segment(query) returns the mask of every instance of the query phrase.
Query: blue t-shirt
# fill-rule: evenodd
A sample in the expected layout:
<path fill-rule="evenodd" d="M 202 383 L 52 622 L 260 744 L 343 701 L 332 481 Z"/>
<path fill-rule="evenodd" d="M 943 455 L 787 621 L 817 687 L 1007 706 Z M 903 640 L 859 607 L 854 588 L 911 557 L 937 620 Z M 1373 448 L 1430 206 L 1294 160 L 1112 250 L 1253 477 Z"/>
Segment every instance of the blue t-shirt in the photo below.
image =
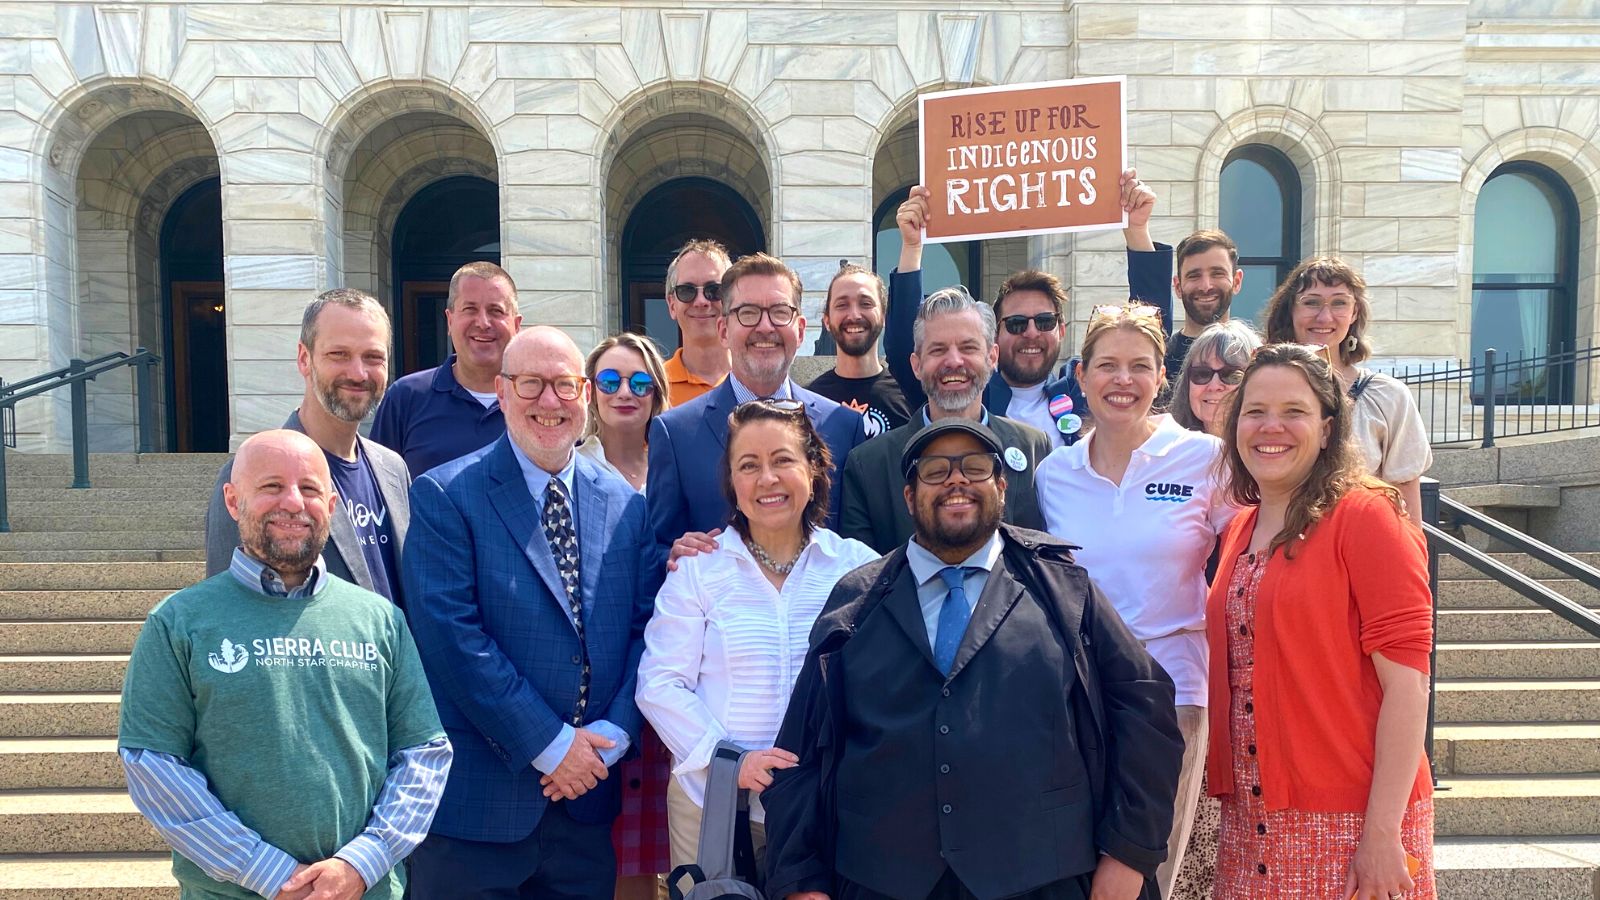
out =
<path fill-rule="evenodd" d="M 390 386 L 375 414 L 369 438 L 401 454 L 413 478 L 492 443 L 506 432 L 505 419 L 497 402 L 486 407 L 455 379 L 452 369 L 456 358 L 452 353 L 439 367 L 406 375 Z"/>
<path fill-rule="evenodd" d="M 394 592 L 391 586 L 397 576 L 395 565 L 395 539 L 385 503 L 369 463 L 357 444 L 357 460 L 348 461 L 324 450 L 340 501 L 339 507 L 352 523 L 371 577 L 374 592 L 394 602 Z"/>

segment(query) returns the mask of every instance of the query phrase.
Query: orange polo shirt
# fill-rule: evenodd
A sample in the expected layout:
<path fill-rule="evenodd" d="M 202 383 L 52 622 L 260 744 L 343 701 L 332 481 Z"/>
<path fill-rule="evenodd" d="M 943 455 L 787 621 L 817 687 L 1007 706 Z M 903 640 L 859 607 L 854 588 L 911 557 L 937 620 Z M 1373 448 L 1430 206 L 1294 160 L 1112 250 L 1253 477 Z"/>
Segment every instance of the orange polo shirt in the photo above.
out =
<path fill-rule="evenodd" d="M 1383 693 L 1370 655 L 1380 651 L 1389 660 L 1427 673 L 1432 636 L 1432 609 L 1424 534 L 1376 490 L 1362 486 L 1345 495 L 1296 546 L 1292 560 L 1275 549 L 1260 583 L 1254 619 L 1254 707 L 1262 797 L 1268 809 L 1332 812 L 1365 812 L 1373 775 L 1376 725 Z M 1234 561 L 1248 548 L 1258 508 L 1241 511 L 1222 535 L 1220 568 L 1208 600 L 1210 742 L 1206 758 L 1209 792 L 1219 796 L 1251 787 L 1233 784 L 1226 604 Z M 1419 747 L 1416 777 L 1407 803 L 1431 794 L 1431 779 L 1424 751 Z"/>
<path fill-rule="evenodd" d="M 683 351 L 681 347 L 665 362 L 665 371 L 668 381 L 668 398 L 672 407 L 679 406 L 712 390 L 719 382 L 708 382 L 691 373 L 682 361 Z"/>

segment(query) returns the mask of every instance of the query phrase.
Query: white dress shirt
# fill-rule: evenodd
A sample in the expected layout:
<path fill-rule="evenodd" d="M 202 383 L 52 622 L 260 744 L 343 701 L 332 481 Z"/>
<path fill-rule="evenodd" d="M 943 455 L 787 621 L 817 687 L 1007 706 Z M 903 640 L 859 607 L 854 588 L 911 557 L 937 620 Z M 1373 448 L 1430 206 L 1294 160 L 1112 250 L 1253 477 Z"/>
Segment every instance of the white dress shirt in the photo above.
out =
<path fill-rule="evenodd" d="M 809 646 L 810 631 L 836 583 L 846 573 L 879 557 L 869 546 L 818 528 L 779 591 L 767 580 L 736 529 L 729 527 L 717 537 L 718 551 L 678 559 L 678 570 L 669 573 L 656 599 L 655 611 L 646 629 L 636 697 L 640 709 L 673 754 L 673 774 L 688 797 L 702 807 L 712 753 L 718 741 L 731 740 L 747 750 L 772 748 Z M 752 821 L 765 821 L 759 802 L 752 801 Z"/>
<path fill-rule="evenodd" d="M 1150 653 L 1174 680 L 1179 705 L 1206 706 L 1208 651 L 1204 630 L 1207 589 L 1205 567 L 1218 535 L 1236 513 L 1215 473 L 1214 464 L 1223 449 L 1219 438 L 1180 427 L 1169 415 L 1161 415 L 1155 432 L 1133 454 L 1119 486 L 1095 471 L 1088 460 L 1095 433 L 1069 447 L 1059 447 L 1040 463 L 1034 478 L 1048 532 L 1080 548 L 1073 555 Z"/>

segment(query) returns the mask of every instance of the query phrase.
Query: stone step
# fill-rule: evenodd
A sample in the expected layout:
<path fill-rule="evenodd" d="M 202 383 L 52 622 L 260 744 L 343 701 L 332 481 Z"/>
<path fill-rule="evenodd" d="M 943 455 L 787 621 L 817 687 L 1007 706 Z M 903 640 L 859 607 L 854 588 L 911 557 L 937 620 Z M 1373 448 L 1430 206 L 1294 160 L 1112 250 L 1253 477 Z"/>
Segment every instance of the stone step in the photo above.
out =
<path fill-rule="evenodd" d="M 1437 835 L 1557 836 L 1579 834 L 1600 834 L 1600 777 L 1589 775 L 1559 776 L 1456 776 L 1440 781 L 1441 790 L 1435 794 L 1435 830 Z"/>
<path fill-rule="evenodd" d="M 89 531 L 48 533 L 16 532 L 0 534 L 0 551 L 33 551 L 37 550 L 58 551 L 89 550 L 174 550 L 197 551 L 204 549 L 204 532 L 195 530 L 160 531 L 142 530 L 138 531 Z"/>
<path fill-rule="evenodd" d="M 192 513 L 166 513 L 147 515 L 137 514 L 131 506 L 128 511 L 96 515 L 84 514 L 11 514 L 10 519 L 11 528 L 18 533 L 118 531 L 150 530 L 155 531 L 189 531 L 200 533 L 204 529 L 203 509 Z"/>
<path fill-rule="evenodd" d="M 171 872 L 171 853 L 111 854 L 38 855 L 21 857 L 0 857 L 0 900 L 179 900 L 179 890 Z"/>
<path fill-rule="evenodd" d="M 121 692 L 82 692 L 78 693 L 0 693 L 0 737 L 10 738 L 33 737 L 113 737 L 117 731 Z"/>
<path fill-rule="evenodd" d="M 123 789 L 83 789 L 79 790 L 30 790 L 0 791 L 0 854 L 77 853 L 151 853 L 163 851 L 167 846 L 135 808 L 131 799 Z"/>
<path fill-rule="evenodd" d="M 0 621 L 0 656 L 8 654 L 113 654 L 130 653 L 143 621 L 59 620 L 55 621 Z"/>
<path fill-rule="evenodd" d="M 196 549 L 131 550 L 115 549 L 73 550 L 0 550 L 0 565 L 11 563 L 45 563 L 60 564 L 125 562 L 133 563 L 184 562 L 203 562 L 205 557 L 204 551 Z"/>
<path fill-rule="evenodd" d="M 80 492 L 87 490 L 97 491 L 105 489 L 166 489 L 176 493 L 195 491 L 199 476 L 205 473 L 207 488 L 213 483 L 221 465 L 206 472 L 192 471 L 166 472 L 159 468 L 151 468 L 147 471 L 107 473 L 91 467 L 91 487 L 87 489 L 71 488 L 72 478 L 70 467 L 58 473 L 38 474 L 17 474 L 9 463 L 17 457 L 7 453 L 7 491 L 58 490 Z"/>
<path fill-rule="evenodd" d="M 1559 678 L 1600 678 L 1600 642 L 1592 641 L 1581 642 L 1453 642 L 1438 644 L 1438 671 L 1441 678 L 1499 678 L 1522 679 Z"/>
<path fill-rule="evenodd" d="M 7 510 L 12 521 L 26 521 L 42 517 L 53 518 L 121 519 L 136 516 L 168 518 L 177 517 L 204 516 L 209 498 L 195 498 L 186 496 L 128 500 L 116 500 L 96 496 L 98 492 L 88 491 L 78 498 L 62 500 L 34 500 L 12 499 Z"/>
<path fill-rule="evenodd" d="M 1437 685 L 1436 720 L 1442 724 L 1469 723 L 1579 723 L 1600 721 L 1600 678 L 1565 680 L 1441 679 Z"/>
<path fill-rule="evenodd" d="M 1439 775 L 1517 775 L 1600 774 L 1600 723 L 1573 723 L 1505 725 L 1499 724 L 1453 724 L 1436 726 L 1434 734 L 1434 763 Z"/>
<path fill-rule="evenodd" d="M 102 692 L 119 693 L 129 660 L 128 653 L 119 654 L 43 655 L 0 655 L 0 684 L 18 693 L 67 693 Z"/>
<path fill-rule="evenodd" d="M 124 590 L 40 591 L 0 591 L 0 619 L 23 620 L 110 619 L 142 620 L 150 609 L 172 592 L 165 590 Z"/>
<path fill-rule="evenodd" d="M 1434 848 L 1438 895 L 1445 900 L 1506 900 L 1512 898 L 1535 900 L 1592 900 L 1597 897 L 1596 878 L 1600 871 L 1600 836 L 1518 838 L 1438 836 Z"/>
<path fill-rule="evenodd" d="M 127 475 L 156 474 L 187 475 L 208 470 L 213 478 L 220 467 L 229 458 L 229 454 L 211 453 L 178 454 L 90 453 L 88 462 L 91 481 L 98 474 L 121 476 Z M 35 454 L 10 451 L 4 457 L 8 475 L 31 476 L 64 474 L 70 479 L 73 470 L 72 456 L 68 454 Z"/>
<path fill-rule="evenodd" d="M 1439 609 L 1525 609 L 1536 610 L 1544 608 L 1524 597 L 1512 588 L 1490 580 L 1440 581 L 1438 603 Z M 1590 608 L 1600 608 L 1600 593 L 1584 588 L 1579 581 L 1571 579 L 1546 579 L 1543 583 L 1554 591 Z"/>
<path fill-rule="evenodd" d="M 71 504 L 82 503 L 143 503 L 155 501 L 181 501 L 199 505 L 202 512 L 209 502 L 210 490 L 209 485 L 202 491 L 199 485 L 188 479 L 149 480 L 142 479 L 130 486 L 103 486 L 97 483 L 90 489 L 74 489 L 69 487 L 39 485 L 20 489 L 8 482 L 8 498 L 14 510 L 20 505 L 55 502 Z"/>
<path fill-rule="evenodd" d="M 1518 571 L 1539 579 L 1560 578 L 1566 577 L 1552 568 L 1521 553 L 1490 553 L 1492 558 Z M 1488 577 L 1461 560 L 1447 554 L 1440 557 L 1439 576 L 1441 580 L 1480 580 Z M 1580 552 L 1569 554 L 1579 561 L 1596 568 L 1600 568 L 1600 552 Z"/>
<path fill-rule="evenodd" d="M 80 788 L 123 788 L 125 781 L 115 738 L 0 738 L 0 790 Z"/>
<path fill-rule="evenodd" d="M 158 590 L 173 591 L 205 579 L 204 562 L 166 562 L 162 563 L 87 563 L 67 566 L 47 563 L 0 563 L 0 591 L 19 590 Z"/>
<path fill-rule="evenodd" d="M 1528 641 L 1547 642 L 1582 642 L 1595 640 L 1588 632 L 1543 608 L 1514 608 L 1510 609 L 1454 609 L 1440 610 L 1438 621 L 1438 640 L 1445 642 Z"/>

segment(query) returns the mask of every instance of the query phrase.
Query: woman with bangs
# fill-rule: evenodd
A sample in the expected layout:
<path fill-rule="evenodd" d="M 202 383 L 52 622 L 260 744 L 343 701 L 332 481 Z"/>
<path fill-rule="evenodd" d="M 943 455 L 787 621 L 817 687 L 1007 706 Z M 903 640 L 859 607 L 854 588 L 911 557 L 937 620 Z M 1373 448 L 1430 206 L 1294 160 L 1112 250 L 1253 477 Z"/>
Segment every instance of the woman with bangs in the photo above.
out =
<path fill-rule="evenodd" d="M 1049 533 L 1080 547 L 1073 556 L 1174 683 L 1178 718 L 1186 746 L 1166 859 L 1156 877 L 1163 897 L 1169 895 L 1186 846 L 1199 793 L 1207 730 L 1207 647 L 1204 635 L 1206 565 L 1219 533 L 1233 514 L 1215 477 L 1221 442 L 1214 436 L 1182 427 L 1169 415 L 1151 412 L 1164 387 L 1165 336 L 1157 309 L 1132 303 L 1097 308 L 1091 316 L 1076 373 L 1095 427 L 1085 440 L 1054 450 L 1038 467 L 1034 481 Z"/>
<path fill-rule="evenodd" d="M 1413 395 L 1403 383 L 1389 375 L 1358 366 L 1373 355 L 1368 333 L 1372 312 L 1365 281 L 1353 267 L 1337 257 L 1313 257 L 1296 266 L 1271 297 L 1266 308 L 1266 334 L 1268 343 L 1290 342 L 1328 347 L 1334 372 L 1351 401 L 1351 434 L 1370 473 L 1397 487 L 1411 521 L 1421 524 L 1420 477 L 1433 463 L 1429 437 Z"/>
<path fill-rule="evenodd" d="M 1432 617 L 1424 535 L 1403 513 L 1398 489 L 1368 475 L 1352 436 L 1362 420 L 1321 347 L 1278 343 L 1255 353 L 1228 418 L 1223 459 L 1231 502 L 1243 508 L 1222 537 L 1221 567 L 1208 599 L 1211 743 L 1205 766 L 1209 791 L 1223 799 L 1215 895 L 1218 900 L 1292 897 L 1431 900 L 1434 896 L 1431 779 L 1424 748 Z"/>

